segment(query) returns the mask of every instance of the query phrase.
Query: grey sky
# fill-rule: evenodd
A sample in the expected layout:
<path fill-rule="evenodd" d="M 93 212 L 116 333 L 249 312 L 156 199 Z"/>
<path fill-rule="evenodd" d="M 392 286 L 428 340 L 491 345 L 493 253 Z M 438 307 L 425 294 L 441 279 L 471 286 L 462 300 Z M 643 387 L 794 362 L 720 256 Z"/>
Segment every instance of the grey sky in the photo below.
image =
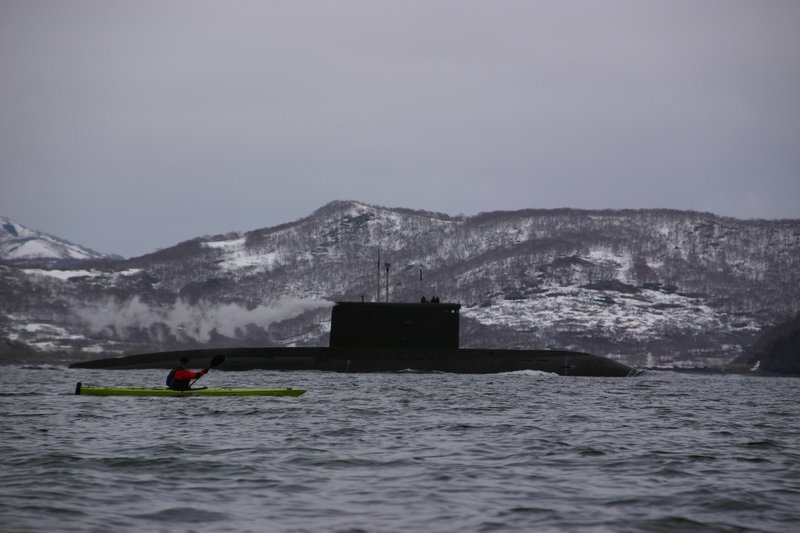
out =
<path fill-rule="evenodd" d="M 800 218 L 800 2 L 768 0 L 407 1 L 226 1 L 0 0 L 0 215 L 107 253 L 135 256 L 200 235 L 254 229 L 295 220 L 334 199 L 354 199 L 376 204 L 467 214 L 490 210 L 538 207 L 692 209 L 745 218 Z"/>

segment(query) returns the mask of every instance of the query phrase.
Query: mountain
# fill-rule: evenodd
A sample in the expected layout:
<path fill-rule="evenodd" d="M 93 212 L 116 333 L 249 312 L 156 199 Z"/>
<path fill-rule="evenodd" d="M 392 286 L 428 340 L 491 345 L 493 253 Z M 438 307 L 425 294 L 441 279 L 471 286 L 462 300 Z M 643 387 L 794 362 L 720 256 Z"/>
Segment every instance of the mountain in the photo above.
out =
<path fill-rule="evenodd" d="M 787 319 L 800 310 L 800 220 L 739 220 L 706 213 L 665 210 L 529 210 L 485 213 L 468 217 L 339 201 L 330 203 L 305 218 L 274 227 L 194 239 L 141 257 L 118 261 L 86 260 L 70 268 L 0 265 L 0 337 L 47 351 L 66 352 L 76 358 L 196 346 L 327 345 L 330 307 L 334 301 L 385 298 L 387 290 L 392 301 L 417 301 L 424 295 L 462 304 L 462 347 L 567 348 L 609 356 L 639 366 L 719 366 L 746 352 L 763 329 Z M 385 263 L 390 263 L 387 285 Z"/>
<path fill-rule="evenodd" d="M 56 262 L 63 261 L 80 261 L 89 259 L 112 258 L 120 258 L 116 256 L 109 256 L 45 233 L 30 229 L 5 217 L 0 217 L 0 261 L 19 264 L 32 261 L 40 263 L 46 261 Z"/>

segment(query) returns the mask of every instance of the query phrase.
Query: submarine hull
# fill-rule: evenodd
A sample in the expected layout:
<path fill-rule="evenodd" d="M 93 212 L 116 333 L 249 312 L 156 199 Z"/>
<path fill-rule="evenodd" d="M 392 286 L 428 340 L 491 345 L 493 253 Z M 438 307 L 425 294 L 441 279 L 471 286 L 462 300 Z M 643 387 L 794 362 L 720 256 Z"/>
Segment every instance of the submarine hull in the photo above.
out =
<path fill-rule="evenodd" d="M 339 372 L 391 372 L 406 371 L 464 373 L 492 373 L 533 370 L 564 375 L 622 377 L 636 374 L 636 370 L 628 365 L 603 357 L 581 352 L 550 350 L 470 349 L 459 347 L 459 303 L 405 303 L 339 302 L 332 308 L 329 347 L 279 347 L 206 349 L 152 353 L 74 363 L 73 368 L 135 369 L 144 368 L 173 368 L 182 356 L 189 357 L 193 365 L 202 366 L 216 354 L 226 355 L 225 370 L 319 370 Z"/>
<path fill-rule="evenodd" d="M 105 369 L 122 369 L 173 368 L 181 357 L 188 356 L 194 366 L 201 366 L 217 354 L 224 354 L 227 360 L 221 370 L 237 371 L 252 370 L 318 370 L 338 372 L 390 372 L 407 371 L 465 373 L 479 374 L 531 370 L 575 376 L 625 377 L 635 375 L 637 370 L 623 363 L 603 357 L 581 352 L 550 350 L 471 349 L 463 348 L 424 348 L 298 347 L 203 349 L 149 353 L 73 363 L 70 368 Z"/>

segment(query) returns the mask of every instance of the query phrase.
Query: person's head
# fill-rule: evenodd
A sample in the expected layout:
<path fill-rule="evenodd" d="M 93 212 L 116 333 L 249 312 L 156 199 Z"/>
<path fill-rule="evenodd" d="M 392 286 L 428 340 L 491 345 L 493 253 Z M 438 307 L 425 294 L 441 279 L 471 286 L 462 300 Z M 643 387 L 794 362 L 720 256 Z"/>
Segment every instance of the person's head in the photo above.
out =
<path fill-rule="evenodd" d="M 184 367 L 188 366 L 189 360 L 189 358 L 184 356 L 180 358 L 180 366 Z"/>

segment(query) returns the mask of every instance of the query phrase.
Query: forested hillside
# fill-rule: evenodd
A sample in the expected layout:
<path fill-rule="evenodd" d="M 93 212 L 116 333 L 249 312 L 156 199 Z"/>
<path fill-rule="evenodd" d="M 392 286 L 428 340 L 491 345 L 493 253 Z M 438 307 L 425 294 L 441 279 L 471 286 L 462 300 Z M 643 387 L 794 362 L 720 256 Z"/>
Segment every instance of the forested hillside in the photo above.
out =
<path fill-rule="evenodd" d="M 587 351 L 641 365 L 719 366 L 744 352 L 762 329 L 791 317 L 800 309 L 800 221 L 737 220 L 704 213 L 663 210 L 591 211 L 562 209 L 486 213 L 471 217 L 379 207 L 355 202 L 332 202 L 302 220 L 243 233 L 202 237 L 128 261 L 85 261 L 65 269 L 0 266 L 0 335 L 12 341 L 28 344 L 40 350 L 73 351 L 78 357 L 199 345 L 326 345 L 330 305 L 335 301 L 386 298 L 385 263 L 389 263 L 389 298 L 393 301 L 418 301 L 422 295 L 462 303 L 462 346 L 557 347 Z"/>

